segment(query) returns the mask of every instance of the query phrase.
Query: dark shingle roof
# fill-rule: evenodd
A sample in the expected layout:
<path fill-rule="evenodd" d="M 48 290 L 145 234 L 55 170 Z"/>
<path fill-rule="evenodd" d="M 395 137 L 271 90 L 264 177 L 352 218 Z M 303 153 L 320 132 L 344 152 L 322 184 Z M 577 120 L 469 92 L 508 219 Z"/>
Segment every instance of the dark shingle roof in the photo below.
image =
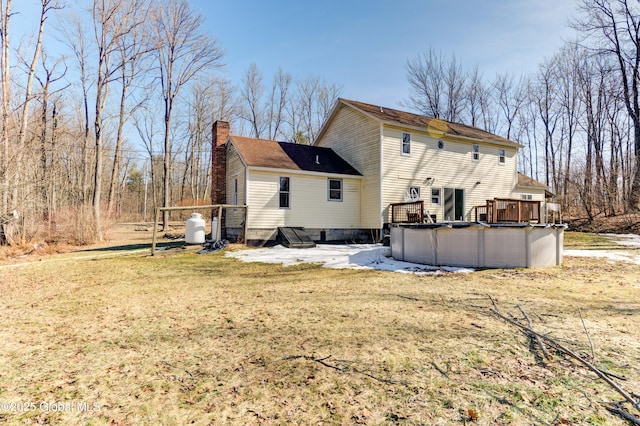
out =
<path fill-rule="evenodd" d="M 377 120 L 386 123 L 391 123 L 418 128 L 422 128 L 427 131 L 431 131 L 442 132 L 447 135 L 464 137 L 515 147 L 520 147 L 521 145 L 515 142 L 475 127 L 447 121 L 440 119 L 431 118 L 426 116 L 365 103 L 346 99 L 339 99 L 338 102 L 348 105 L 367 114 Z"/>
<path fill-rule="evenodd" d="M 361 174 L 331 149 L 327 148 L 306 145 L 235 136 L 229 137 L 247 166 L 279 169 L 300 170 L 332 174 L 339 174 L 360 176 Z"/>
<path fill-rule="evenodd" d="M 278 142 L 281 148 L 296 164 L 302 170 L 313 171 L 317 172 L 330 173 L 353 175 L 361 175 L 360 173 L 331 149 L 327 148 L 298 144 L 282 142 Z"/>

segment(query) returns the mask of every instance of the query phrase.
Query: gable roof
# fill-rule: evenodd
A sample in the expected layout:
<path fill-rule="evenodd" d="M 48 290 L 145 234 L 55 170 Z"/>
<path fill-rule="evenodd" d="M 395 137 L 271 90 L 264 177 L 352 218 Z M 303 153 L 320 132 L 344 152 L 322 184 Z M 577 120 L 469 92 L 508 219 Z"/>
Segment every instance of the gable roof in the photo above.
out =
<path fill-rule="evenodd" d="M 549 191 L 549 187 L 545 184 L 530 177 L 518 171 L 517 176 L 518 180 L 516 185 L 523 187 L 527 187 L 537 189 L 543 189 L 547 196 L 552 196 L 556 195 Z"/>
<path fill-rule="evenodd" d="M 355 109 L 375 120 L 382 123 L 387 124 L 410 127 L 446 136 L 468 138 L 480 141 L 493 143 L 505 146 L 514 147 L 518 148 L 523 146 L 515 142 L 475 127 L 433 118 L 422 115 L 412 113 L 361 102 L 339 98 L 332 111 L 330 117 L 325 123 L 316 140 L 319 140 L 331 118 L 338 110 L 342 104 Z"/>
<path fill-rule="evenodd" d="M 231 135 L 229 138 L 243 160 L 248 167 L 255 167 L 301 171 L 307 171 L 331 174 L 337 174 L 361 176 L 359 172 L 337 154 L 332 149 L 307 145 L 236 136 Z"/>

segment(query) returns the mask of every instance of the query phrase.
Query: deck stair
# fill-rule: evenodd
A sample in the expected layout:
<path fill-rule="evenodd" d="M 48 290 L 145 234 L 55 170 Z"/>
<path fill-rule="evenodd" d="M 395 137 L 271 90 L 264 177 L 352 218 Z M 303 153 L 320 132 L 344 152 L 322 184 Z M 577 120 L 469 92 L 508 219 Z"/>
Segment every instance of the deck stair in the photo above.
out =
<path fill-rule="evenodd" d="M 304 230 L 304 228 L 294 227 L 278 227 L 278 238 L 285 247 L 292 248 L 311 248 L 316 246 L 315 242 L 311 240 L 311 239 Z"/>

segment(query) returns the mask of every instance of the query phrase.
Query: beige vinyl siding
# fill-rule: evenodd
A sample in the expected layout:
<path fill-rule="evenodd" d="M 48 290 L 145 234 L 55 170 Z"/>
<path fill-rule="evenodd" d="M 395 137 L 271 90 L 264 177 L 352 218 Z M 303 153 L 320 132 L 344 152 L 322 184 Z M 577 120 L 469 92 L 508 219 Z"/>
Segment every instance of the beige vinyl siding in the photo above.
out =
<path fill-rule="evenodd" d="M 227 152 L 226 188 L 226 204 L 233 204 L 234 179 L 238 179 L 238 196 L 237 205 L 246 205 L 246 168 L 234 147 L 230 145 Z M 229 210 L 226 214 L 226 226 L 232 228 L 237 228 L 242 227 L 242 223 L 244 219 L 244 212 L 240 210 Z"/>
<path fill-rule="evenodd" d="M 321 139 L 316 141 L 316 145 L 331 148 L 363 175 L 361 192 L 360 217 L 359 221 L 363 228 L 381 228 L 380 209 L 380 124 L 376 121 L 349 107 L 341 106 L 329 124 Z"/>
<path fill-rule="evenodd" d="M 389 203 L 405 202 L 404 193 L 412 186 L 420 187 L 421 199 L 425 201 L 425 209 L 432 215 L 436 215 L 437 221 L 444 221 L 444 188 L 457 188 L 464 189 L 464 220 L 473 220 L 473 210 L 476 205 L 484 205 L 487 199 L 498 197 L 510 198 L 517 180 L 516 167 L 516 149 L 482 142 L 439 138 L 426 132 L 385 125 L 383 132 L 383 165 L 382 196 L 385 220 L 390 221 Z M 402 155 L 402 132 L 409 132 L 411 136 L 411 155 Z M 441 196 L 441 205 L 431 205 L 431 187 L 440 188 Z M 498 164 L 498 152 L 500 148 L 506 151 L 506 164 Z M 474 144 L 480 146 L 479 161 L 474 161 L 472 157 L 472 148 Z M 438 140 L 444 141 L 444 149 L 438 149 Z M 424 182 L 429 177 L 434 179 L 432 185 L 428 185 Z"/>
<path fill-rule="evenodd" d="M 509 198 L 517 199 L 522 201 L 522 195 L 532 195 L 532 201 L 540 201 L 545 202 L 545 193 L 544 189 L 530 188 L 521 188 L 519 187 L 514 190 L 512 194 Z"/>
<path fill-rule="evenodd" d="M 342 177 L 343 187 L 343 201 L 328 201 L 328 177 L 320 175 L 250 170 L 249 175 L 249 198 L 250 202 L 249 217 L 249 227 L 259 229 L 270 229 L 282 226 L 313 228 L 360 228 L 360 189 L 361 179 L 355 178 Z M 279 208 L 279 180 L 282 175 L 290 178 L 290 208 Z"/>

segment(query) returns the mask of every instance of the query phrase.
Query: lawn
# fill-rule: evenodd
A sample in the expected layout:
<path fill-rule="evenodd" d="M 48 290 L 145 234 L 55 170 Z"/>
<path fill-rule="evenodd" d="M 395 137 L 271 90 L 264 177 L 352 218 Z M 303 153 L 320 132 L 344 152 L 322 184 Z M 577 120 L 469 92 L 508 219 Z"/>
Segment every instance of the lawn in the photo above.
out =
<path fill-rule="evenodd" d="M 147 253 L 74 259 L 62 257 L 0 270 L 0 341 L 0 422 L 15 424 L 175 425 L 180 424 L 413 424 L 434 425 L 463 424 L 582 424 L 623 425 L 628 423 L 606 411 L 602 403 L 621 400 L 621 396 L 581 365 L 554 351 L 550 360 L 543 359 L 538 347 L 514 327 L 490 313 L 492 296 L 502 312 L 523 318 L 517 304 L 529 315 L 536 330 L 549 334 L 605 370 L 627 380 L 615 379 L 626 391 L 640 393 L 640 267 L 588 258 L 566 258 L 562 266 L 542 269 L 484 270 L 468 274 L 446 273 L 421 276 L 379 271 L 326 269 L 315 265 L 285 267 L 227 259 L 222 252 L 199 255 L 192 249 L 170 249 L 151 257 Z M 568 239 L 572 247 L 584 247 L 588 239 Z"/>

